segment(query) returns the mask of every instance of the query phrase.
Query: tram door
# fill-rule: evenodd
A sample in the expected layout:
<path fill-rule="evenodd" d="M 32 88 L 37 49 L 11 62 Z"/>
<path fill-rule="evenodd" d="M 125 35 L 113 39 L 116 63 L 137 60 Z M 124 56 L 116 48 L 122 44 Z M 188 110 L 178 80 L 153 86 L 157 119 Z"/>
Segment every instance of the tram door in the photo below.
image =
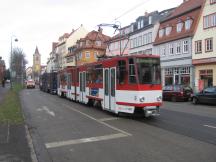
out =
<path fill-rule="evenodd" d="M 79 77 L 80 83 L 79 81 L 80 95 L 80 102 L 84 102 L 83 103 L 85 102 L 86 92 L 86 72 L 81 72 L 79 73 Z"/>
<path fill-rule="evenodd" d="M 115 107 L 116 105 L 115 101 L 116 81 L 116 68 L 106 68 L 104 71 L 104 76 L 103 74 L 104 78 L 104 108 L 111 111 L 115 111 Z"/>

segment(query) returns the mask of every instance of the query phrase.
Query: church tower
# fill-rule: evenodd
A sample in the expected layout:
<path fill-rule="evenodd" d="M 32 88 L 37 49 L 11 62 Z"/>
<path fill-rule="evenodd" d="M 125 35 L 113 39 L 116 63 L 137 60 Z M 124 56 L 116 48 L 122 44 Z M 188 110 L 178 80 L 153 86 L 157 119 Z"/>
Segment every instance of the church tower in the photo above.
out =
<path fill-rule="evenodd" d="M 40 73 L 41 69 L 41 56 L 39 52 L 38 48 L 36 45 L 35 53 L 33 55 L 33 79 L 38 82 L 39 80 Z"/>

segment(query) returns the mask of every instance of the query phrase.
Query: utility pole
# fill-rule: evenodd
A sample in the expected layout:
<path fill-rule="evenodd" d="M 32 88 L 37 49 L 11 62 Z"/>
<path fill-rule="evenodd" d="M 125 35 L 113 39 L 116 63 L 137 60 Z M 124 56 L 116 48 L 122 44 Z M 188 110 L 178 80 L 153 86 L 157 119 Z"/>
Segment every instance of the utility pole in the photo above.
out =
<path fill-rule="evenodd" d="M 12 66 L 13 52 L 13 37 L 15 37 L 14 41 L 17 42 L 18 42 L 18 38 L 17 40 L 16 36 L 12 35 L 11 38 L 11 45 L 10 58 L 10 89 L 14 88 L 12 87 L 12 83 L 13 79 L 12 78 L 13 76 L 12 75 L 13 71 Z"/>

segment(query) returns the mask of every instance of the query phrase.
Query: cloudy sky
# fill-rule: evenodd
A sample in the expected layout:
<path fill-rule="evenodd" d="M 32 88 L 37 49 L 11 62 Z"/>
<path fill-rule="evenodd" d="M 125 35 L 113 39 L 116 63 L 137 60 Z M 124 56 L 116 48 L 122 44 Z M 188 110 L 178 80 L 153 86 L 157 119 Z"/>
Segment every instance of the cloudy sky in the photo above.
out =
<path fill-rule="evenodd" d="M 42 64 L 46 64 L 47 59 L 50 51 L 52 42 L 57 41 L 59 36 L 76 28 L 78 28 L 82 23 L 87 30 L 97 30 L 97 25 L 101 23 L 114 23 L 115 18 L 124 15 L 118 19 L 122 27 L 128 25 L 132 22 L 139 16 L 144 15 L 145 12 L 149 12 L 157 10 L 161 11 L 169 8 L 178 6 L 184 0 L 127 0 L 129 1 L 121 0 L 0 0 L 0 54 L 6 62 L 8 68 L 11 43 L 11 39 L 17 37 L 19 41 L 17 42 L 13 42 L 13 47 L 18 47 L 22 48 L 26 55 L 28 62 L 28 66 L 32 66 L 32 56 L 37 45 L 42 56 Z M 114 31 L 109 28 L 104 28 L 103 31 L 111 36 Z M 123 14 L 128 11 L 132 11 L 130 13 Z"/>

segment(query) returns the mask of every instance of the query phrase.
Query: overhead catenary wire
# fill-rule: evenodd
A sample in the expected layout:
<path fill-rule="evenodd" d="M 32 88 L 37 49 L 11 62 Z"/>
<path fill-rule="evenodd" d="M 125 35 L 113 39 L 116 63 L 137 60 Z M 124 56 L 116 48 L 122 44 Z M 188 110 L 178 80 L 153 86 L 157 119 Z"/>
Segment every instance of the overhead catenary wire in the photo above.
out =
<path fill-rule="evenodd" d="M 143 5 L 149 1 L 151 0 L 146 0 L 136 5 L 130 9 L 126 11 L 122 14 L 114 19 L 113 21 L 116 21 L 120 18 L 126 15 L 139 7 Z"/>

